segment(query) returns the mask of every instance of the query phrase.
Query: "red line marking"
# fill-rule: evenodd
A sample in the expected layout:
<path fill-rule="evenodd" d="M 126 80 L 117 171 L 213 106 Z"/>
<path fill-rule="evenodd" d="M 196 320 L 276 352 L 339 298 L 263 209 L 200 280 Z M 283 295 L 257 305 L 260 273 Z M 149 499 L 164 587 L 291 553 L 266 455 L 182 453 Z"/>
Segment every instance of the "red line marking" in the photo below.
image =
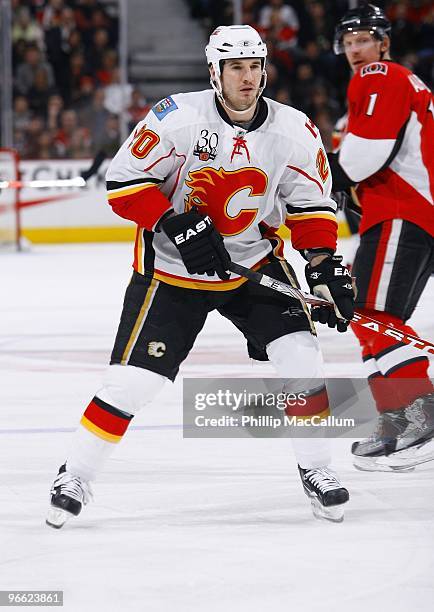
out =
<path fill-rule="evenodd" d="M 20 209 L 21 208 L 29 207 L 38 205 L 43 204 L 53 203 L 57 201 L 58 202 L 69 199 L 78 197 L 76 192 L 75 194 L 71 194 L 51 196 L 46 196 L 48 197 L 32 200 L 20 201 L 18 205 Z"/>

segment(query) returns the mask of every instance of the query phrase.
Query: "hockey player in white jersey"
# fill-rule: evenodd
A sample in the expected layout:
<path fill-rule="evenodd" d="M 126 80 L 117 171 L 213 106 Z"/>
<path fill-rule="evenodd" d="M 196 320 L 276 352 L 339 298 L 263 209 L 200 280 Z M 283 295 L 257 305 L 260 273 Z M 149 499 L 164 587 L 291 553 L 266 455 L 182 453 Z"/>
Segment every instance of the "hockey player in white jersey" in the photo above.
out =
<path fill-rule="evenodd" d="M 187 357 L 210 311 L 217 309 L 245 335 L 249 355 L 256 360 L 270 360 L 281 379 L 314 379 L 301 417 L 328 413 L 328 399 L 322 376 L 322 358 L 312 320 L 306 308 L 298 302 L 251 283 L 229 272 L 231 261 L 266 272 L 293 285 L 297 283 L 294 272 L 283 256 L 283 243 L 275 231 L 283 222 L 291 229 L 293 245 L 307 261 L 306 277 L 312 291 L 333 301 L 336 309 L 316 309 L 315 317 L 344 332 L 353 314 L 354 296 L 348 273 L 335 253 L 337 232 L 336 207 L 330 196 L 331 183 L 330 172 L 318 130 L 303 113 L 261 96 L 266 82 L 266 47 L 256 31 L 248 26 L 226 26 L 215 29 L 206 48 L 212 90 L 169 96 L 157 104 L 127 139 L 111 163 L 107 173 L 108 200 L 115 213 L 137 223 L 133 275 L 126 292 L 121 319 L 110 362 L 102 386 L 84 412 L 74 443 L 52 486 L 48 525 L 60 528 L 69 516 L 78 514 L 90 496 L 90 484 L 125 433 L 134 415 L 155 397 L 168 379 L 173 381 L 183 360 Z M 350 496 L 330 468 L 331 458 L 327 439 L 292 439 L 304 490 L 312 500 L 315 515 L 337 521 L 343 518 L 343 505 Z M 288 316 L 288 305 L 294 309 L 294 316 Z"/>

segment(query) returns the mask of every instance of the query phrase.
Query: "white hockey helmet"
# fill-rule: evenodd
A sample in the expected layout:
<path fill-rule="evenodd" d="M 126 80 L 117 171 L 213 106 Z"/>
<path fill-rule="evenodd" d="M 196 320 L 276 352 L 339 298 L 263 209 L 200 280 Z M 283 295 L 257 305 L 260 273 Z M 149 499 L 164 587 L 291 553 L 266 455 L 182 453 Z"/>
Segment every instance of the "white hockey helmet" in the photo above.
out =
<path fill-rule="evenodd" d="M 261 95 L 266 83 L 266 73 L 265 68 L 267 52 L 267 47 L 256 30 L 248 25 L 233 25 L 229 26 L 219 26 L 212 33 L 210 37 L 209 42 L 205 49 L 208 65 L 213 67 L 215 77 L 210 79 L 211 86 L 216 92 L 219 98 L 222 99 L 222 87 L 220 78 L 222 69 L 222 62 L 227 59 L 235 59 L 260 58 L 262 62 L 262 77 L 258 97 Z"/>

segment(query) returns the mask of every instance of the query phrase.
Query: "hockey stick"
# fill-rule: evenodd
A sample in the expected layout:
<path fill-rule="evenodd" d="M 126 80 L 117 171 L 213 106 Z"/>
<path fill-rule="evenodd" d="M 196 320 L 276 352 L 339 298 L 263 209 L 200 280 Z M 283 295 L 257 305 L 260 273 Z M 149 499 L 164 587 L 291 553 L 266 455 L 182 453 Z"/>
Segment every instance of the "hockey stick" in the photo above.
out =
<path fill-rule="evenodd" d="M 296 298 L 306 304 L 317 306 L 327 306 L 332 307 L 332 304 L 326 300 L 322 299 L 262 273 L 250 269 L 232 262 L 229 268 L 230 271 L 255 283 L 271 289 L 288 296 Z M 405 334 L 390 325 L 386 324 L 367 316 L 360 312 L 355 311 L 352 322 L 363 327 L 386 336 L 391 337 L 398 341 L 418 349 L 428 354 L 434 354 L 434 345 L 430 342 L 409 334 Z"/>
<path fill-rule="evenodd" d="M 0 181 L 0 189 L 4 189 L 9 188 L 13 189 L 32 188 L 38 188 L 57 187 L 61 188 L 68 187 L 86 187 L 86 182 L 81 176 L 68 179 L 37 180 L 23 181 L 17 180 L 9 181 Z"/>
<path fill-rule="evenodd" d="M 99 151 L 94 158 L 90 167 L 81 173 L 81 175 L 68 179 L 37 180 L 23 181 L 19 180 L 7 181 L 0 181 L 0 189 L 12 188 L 13 189 L 21 189 L 26 187 L 31 188 L 39 188 L 56 187 L 60 188 L 69 187 L 86 187 L 86 181 L 96 173 L 106 158 L 106 153 L 103 151 Z"/>

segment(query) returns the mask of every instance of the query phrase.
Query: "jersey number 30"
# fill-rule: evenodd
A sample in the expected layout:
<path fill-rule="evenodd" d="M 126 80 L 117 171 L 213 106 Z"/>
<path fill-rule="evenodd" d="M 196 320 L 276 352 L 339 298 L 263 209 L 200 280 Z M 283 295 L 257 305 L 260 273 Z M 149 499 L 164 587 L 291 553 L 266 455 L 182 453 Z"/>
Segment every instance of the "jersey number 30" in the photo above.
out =
<path fill-rule="evenodd" d="M 131 145 L 131 152 L 136 158 L 140 159 L 144 159 L 160 141 L 159 137 L 156 133 L 151 130 L 147 129 L 144 125 L 134 136 Z"/>

